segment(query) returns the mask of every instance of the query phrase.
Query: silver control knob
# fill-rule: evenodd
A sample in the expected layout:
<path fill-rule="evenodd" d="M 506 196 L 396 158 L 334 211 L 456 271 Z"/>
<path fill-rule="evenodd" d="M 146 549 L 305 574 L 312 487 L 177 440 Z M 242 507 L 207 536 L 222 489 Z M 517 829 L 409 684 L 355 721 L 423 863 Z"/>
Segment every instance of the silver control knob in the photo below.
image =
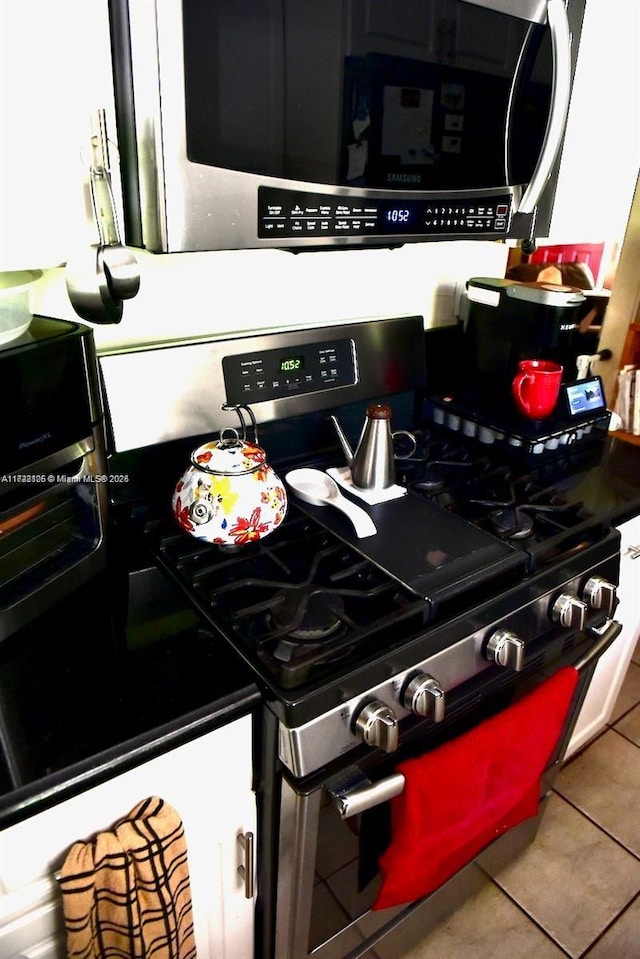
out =
<path fill-rule="evenodd" d="M 445 695 L 444 691 L 433 677 L 424 673 L 419 673 L 413 677 L 403 689 L 401 697 L 401 701 L 405 708 L 419 716 L 428 718 L 435 722 L 439 722 L 444 718 L 445 710 Z"/>
<path fill-rule="evenodd" d="M 368 745 L 380 748 L 387 752 L 394 752 L 398 746 L 398 721 L 393 711 L 390 707 L 378 700 L 373 700 L 365 705 L 355 716 L 354 732 Z"/>
<path fill-rule="evenodd" d="M 524 664 L 525 644 L 514 632 L 507 629 L 501 628 L 491 635 L 487 643 L 485 651 L 485 657 L 499 666 L 512 668 L 516 671 L 521 671 Z"/>
<path fill-rule="evenodd" d="M 616 586 L 603 578 L 599 576 L 592 576 L 586 583 L 582 594 L 582 598 L 589 607 L 594 610 L 604 610 L 610 618 L 615 611 L 616 601 Z"/>
<path fill-rule="evenodd" d="M 586 625 L 587 609 L 586 604 L 576 597 L 570 594 L 561 594 L 555 601 L 551 610 L 551 619 L 563 627 L 580 631 L 583 631 Z"/>

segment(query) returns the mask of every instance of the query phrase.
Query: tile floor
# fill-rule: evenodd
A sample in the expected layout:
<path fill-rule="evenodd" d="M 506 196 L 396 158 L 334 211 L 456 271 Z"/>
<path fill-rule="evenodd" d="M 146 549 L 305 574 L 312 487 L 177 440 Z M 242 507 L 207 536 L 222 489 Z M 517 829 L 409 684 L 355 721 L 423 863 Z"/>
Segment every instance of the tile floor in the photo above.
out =
<path fill-rule="evenodd" d="M 434 932 L 409 949 L 390 942 L 387 949 L 378 944 L 370 959 L 564 959 L 640 959 L 640 648 L 638 644 L 608 728 L 565 764 L 557 779 L 536 839 L 512 864 L 490 877 L 481 889 Z"/>

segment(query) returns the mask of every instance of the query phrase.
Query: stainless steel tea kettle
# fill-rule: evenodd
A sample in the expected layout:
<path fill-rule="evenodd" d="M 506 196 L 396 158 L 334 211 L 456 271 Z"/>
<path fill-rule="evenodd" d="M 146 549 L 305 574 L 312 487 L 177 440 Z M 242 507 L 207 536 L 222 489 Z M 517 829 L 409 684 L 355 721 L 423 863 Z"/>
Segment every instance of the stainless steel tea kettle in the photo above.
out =
<path fill-rule="evenodd" d="M 391 408 L 384 404 L 372 404 L 367 408 L 365 421 L 356 451 L 354 453 L 336 417 L 331 415 L 339 439 L 350 467 L 353 486 L 363 490 L 383 490 L 393 485 L 395 481 L 394 459 L 406 459 L 414 453 L 416 448 L 416 440 L 412 433 L 402 430 L 391 433 Z M 393 442 L 394 438 L 401 435 L 410 439 L 411 446 L 410 451 L 401 455 L 394 453 Z"/>

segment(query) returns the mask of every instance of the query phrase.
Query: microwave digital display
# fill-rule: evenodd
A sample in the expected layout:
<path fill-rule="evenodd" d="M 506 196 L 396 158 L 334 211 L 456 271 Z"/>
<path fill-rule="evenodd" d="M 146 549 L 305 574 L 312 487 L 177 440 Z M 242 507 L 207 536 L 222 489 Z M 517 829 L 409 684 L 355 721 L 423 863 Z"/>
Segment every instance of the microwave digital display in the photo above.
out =
<path fill-rule="evenodd" d="M 384 214 L 384 221 L 389 227 L 400 226 L 406 224 L 410 224 L 413 219 L 412 209 L 402 206 L 400 207 L 391 207 L 386 210 Z"/>

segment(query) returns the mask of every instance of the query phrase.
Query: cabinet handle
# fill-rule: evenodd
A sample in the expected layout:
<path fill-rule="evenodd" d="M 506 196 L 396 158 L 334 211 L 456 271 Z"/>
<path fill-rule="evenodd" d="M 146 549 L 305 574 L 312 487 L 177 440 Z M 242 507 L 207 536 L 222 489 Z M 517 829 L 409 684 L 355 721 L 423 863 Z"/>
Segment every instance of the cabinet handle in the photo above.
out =
<path fill-rule="evenodd" d="M 640 545 L 636 546 L 637 545 L 632 545 L 627 547 L 626 554 L 629 555 L 632 560 L 639 559 L 640 557 Z"/>
<path fill-rule="evenodd" d="M 254 836 L 252 832 L 238 834 L 237 838 L 243 852 L 243 863 L 238 866 L 238 872 L 244 881 L 245 895 L 245 899 L 252 899 L 254 894 Z"/>

